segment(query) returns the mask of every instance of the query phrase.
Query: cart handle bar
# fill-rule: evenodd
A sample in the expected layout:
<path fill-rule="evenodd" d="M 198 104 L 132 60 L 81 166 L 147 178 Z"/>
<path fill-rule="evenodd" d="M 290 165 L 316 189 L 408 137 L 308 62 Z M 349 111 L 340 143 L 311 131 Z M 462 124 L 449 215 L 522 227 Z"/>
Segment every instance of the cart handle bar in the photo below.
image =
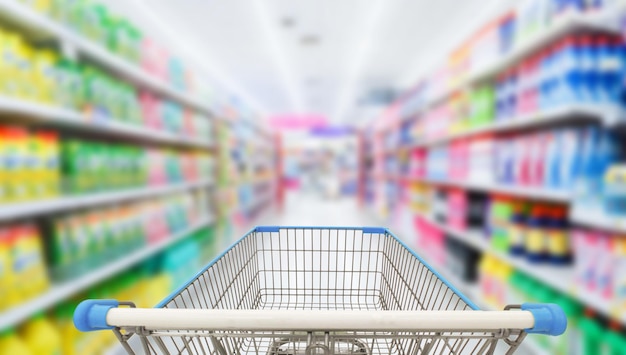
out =
<path fill-rule="evenodd" d="M 74 323 L 77 329 L 84 331 L 111 329 L 118 327 L 143 327 L 148 330 L 196 330 L 219 331 L 358 331 L 430 331 L 477 330 L 524 329 L 529 333 L 537 333 L 557 336 L 565 332 L 567 320 L 561 308 L 554 304 L 535 304 L 529 303 L 522 305 L 522 311 L 366 311 L 356 310 L 240 310 L 206 309 L 120 308 L 117 300 L 85 300 L 77 307 L 74 314 Z"/>

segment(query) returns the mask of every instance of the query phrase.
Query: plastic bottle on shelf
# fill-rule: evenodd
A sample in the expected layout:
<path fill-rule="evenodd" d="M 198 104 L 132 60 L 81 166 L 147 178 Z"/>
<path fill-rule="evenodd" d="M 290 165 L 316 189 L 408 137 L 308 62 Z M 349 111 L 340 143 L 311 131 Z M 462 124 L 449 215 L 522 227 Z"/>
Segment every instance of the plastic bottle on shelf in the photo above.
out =
<path fill-rule="evenodd" d="M 16 283 L 20 297 L 24 299 L 32 298 L 45 290 L 48 286 L 48 279 L 44 259 L 41 239 L 34 225 L 30 224 L 24 224 L 15 226 L 11 228 L 12 238 L 13 272 L 15 276 Z M 25 283 L 23 280 L 29 280 Z"/>
<path fill-rule="evenodd" d="M 519 201 L 514 203 L 513 212 L 508 229 L 508 240 L 509 238 L 508 249 L 509 253 L 516 256 L 523 255 L 525 250 L 525 242 L 527 230 L 528 206 L 524 203 Z"/>
<path fill-rule="evenodd" d="M 20 334 L 25 344 L 26 344 L 33 354 L 50 355 L 62 355 L 62 339 L 56 327 L 42 314 L 38 314 L 24 325 L 20 330 Z"/>
<path fill-rule="evenodd" d="M 613 295 L 616 308 L 622 312 L 626 311 L 626 236 L 622 235 L 616 235 L 614 238 L 614 247 L 613 251 L 615 260 L 613 271 L 614 275 L 613 284 Z"/>
<path fill-rule="evenodd" d="M 626 348 L 626 335 L 624 335 L 624 329 L 614 322 L 610 322 L 606 331 L 603 336 L 604 340 L 604 345 L 603 349 L 605 354 L 615 355 L 622 354 Z"/>
<path fill-rule="evenodd" d="M 583 307 L 569 297 L 563 295 L 559 295 L 554 299 L 554 303 L 558 304 L 565 313 L 568 323 L 566 331 L 563 336 L 557 337 L 549 337 L 550 346 L 549 347 L 552 353 L 556 355 L 575 355 L 580 353 L 580 342 L 581 334 L 580 323 L 583 313 Z"/>
<path fill-rule="evenodd" d="M 598 355 L 603 347 L 603 342 L 604 328 L 600 322 L 595 317 L 595 313 L 590 310 L 585 310 L 585 317 L 579 322 L 582 333 L 581 346 L 583 355 Z"/>
<path fill-rule="evenodd" d="M 547 254 L 547 245 L 548 236 L 546 232 L 547 230 L 547 222 L 545 205 L 534 205 L 528 213 L 526 221 L 526 230 L 524 240 L 524 252 L 528 260 L 533 263 L 537 263 L 546 260 Z"/>
<path fill-rule="evenodd" d="M 54 325 L 58 331 L 61 337 L 61 346 L 63 355 L 74 355 L 85 354 L 77 351 L 78 348 L 84 335 L 90 333 L 82 333 L 73 325 L 73 314 L 76 306 L 70 302 L 66 302 L 61 304 L 54 309 Z"/>
<path fill-rule="evenodd" d="M 7 328 L 9 329 L 0 330 L 0 355 L 38 355 L 32 352 L 27 345 L 22 341 L 13 328 Z"/>
<path fill-rule="evenodd" d="M 12 246 L 12 235 L 9 228 L 4 227 L 0 229 L 0 311 L 8 308 L 18 302 L 19 296 L 16 291 L 16 277 L 13 265 Z"/>
<path fill-rule="evenodd" d="M 493 196 L 490 208 L 490 226 L 489 226 L 492 246 L 495 250 L 503 252 L 508 252 L 509 242 L 508 238 L 509 226 L 513 212 L 513 204 L 511 200 L 505 197 L 497 196 Z"/>
<path fill-rule="evenodd" d="M 567 215 L 567 211 L 564 207 L 558 206 L 551 206 L 547 212 L 546 230 L 545 231 L 547 242 L 547 250 L 550 263 L 557 265 L 569 264 L 572 259 L 572 253 L 569 232 L 568 234 Z"/>

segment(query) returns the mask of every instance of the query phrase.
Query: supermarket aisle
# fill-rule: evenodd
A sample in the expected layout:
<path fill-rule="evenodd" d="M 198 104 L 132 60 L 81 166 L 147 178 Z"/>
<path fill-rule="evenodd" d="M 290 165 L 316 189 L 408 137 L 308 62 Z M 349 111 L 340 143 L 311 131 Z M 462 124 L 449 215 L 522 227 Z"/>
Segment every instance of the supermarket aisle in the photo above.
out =
<path fill-rule="evenodd" d="M 300 192 L 294 192 L 287 194 L 284 208 L 282 212 L 277 212 L 259 219 L 259 224 L 274 225 L 315 226 L 368 226 L 381 224 L 374 216 L 371 216 L 358 206 L 356 199 L 347 197 L 334 199 L 328 199 L 316 194 L 312 194 Z"/>

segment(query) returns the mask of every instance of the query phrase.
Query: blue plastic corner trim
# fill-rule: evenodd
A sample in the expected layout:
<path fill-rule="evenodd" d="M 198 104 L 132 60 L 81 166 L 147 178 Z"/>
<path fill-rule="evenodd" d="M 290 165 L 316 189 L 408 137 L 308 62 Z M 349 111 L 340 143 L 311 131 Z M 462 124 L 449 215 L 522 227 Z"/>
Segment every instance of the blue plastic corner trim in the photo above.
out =
<path fill-rule="evenodd" d="M 522 310 L 530 311 L 533 315 L 535 322 L 534 328 L 524 329 L 527 333 L 557 336 L 563 334 L 567 327 L 567 319 L 565 314 L 561 307 L 556 304 L 552 304 L 548 303 L 544 304 L 526 303 L 521 306 Z"/>
<path fill-rule="evenodd" d="M 74 312 L 73 321 L 76 328 L 83 332 L 111 329 L 116 328 L 108 325 L 106 321 L 107 312 L 111 309 L 119 307 L 119 302 L 116 300 L 85 300 L 78 305 Z"/>
<path fill-rule="evenodd" d="M 255 229 L 256 232 L 278 232 L 280 231 L 280 227 L 278 226 L 257 226 Z"/>
<path fill-rule="evenodd" d="M 380 227 L 363 227 L 362 229 L 363 233 L 370 234 L 384 234 L 387 232 L 386 228 Z"/>

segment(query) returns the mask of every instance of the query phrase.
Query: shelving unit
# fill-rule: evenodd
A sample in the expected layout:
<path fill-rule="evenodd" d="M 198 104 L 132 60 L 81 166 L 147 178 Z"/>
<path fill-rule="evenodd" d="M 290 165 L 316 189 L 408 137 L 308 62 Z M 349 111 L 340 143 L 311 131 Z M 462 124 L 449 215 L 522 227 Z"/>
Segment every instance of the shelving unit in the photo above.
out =
<path fill-rule="evenodd" d="M 0 98 L 0 115 L 15 117 L 19 117 L 21 121 L 51 125 L 59 128 L 73 130 L 79 132 L 109 136 L 117 139 L 122 138 L 131 139 L 143 142 L 167 144 L 175 146 L 208 149 L 213 149 L 216 145 L 212 142 L 176 134 L 128 123 L 124 123 L 114 119 L 97 120 L 87 115 L 75 111 L 22 100 L 7 98 Z"/>
<path fill-rule="evenodd" d="M 624 325 L 626 325 L 626 314 L 622 314 L 616 313 L 612 304 L 608 301 L 596 295 L 584 292 L 578 292 L 575 283 L 575 279 L 574 272 L 571 266 L 558 267 L 531 263 L 522 258 L 518 258 L 493 250 L 484 234 L 479 231 L 463 231 L 457 230 L 439 222 L 429 216 L 422 216 L 442 230 L 450 237 L 460 241 L 469 246 L 480 251 L 496 257 L 502 261 L 514 267 L 518 270 L 540 281 L 594 309 L 608 316 L 618 320 Z"/>
<path fill-rule="evenodd" d="M 588 30 L 592 30 L 613 33 L 619 33 L 618 11 L 612 8 L 606 8 L 599 12 L 583 13 L 570 12 L 565 14 L 556 21 L 546 30 L 540 32 L 533 37 L 520 44 L 507 54 L 488 64 L 467 74 L 465 78 L 441 92 L 436 94 L 417 110 L 405 116 L 405 120 L 411 118 L 436 106 L 450 97 L 454 93 L 468 88 L 476 84 L 492 78 L 497 74 L 521 61 L 525 57 L 566 34 Z"/>
<path fill-rule="evenodd" d="M 497 193 L 524 198 L 532 200 L 539 200 L 565 204 L 571 202 L 572 198 L 572 193 L 567 191 L 553 190 L 542 188 L 512 186 L 495 183 L 485 182 L 478 182 L 465 180 L 461 181 L 448 179 L 406 178 L 408 180 L 436 185 L 443 185 L 462 188 L 470 190 Z"/>
<path fill-rule="evenodd" d="M 179 232 L 174 234 L 160 242 L 152 245 L 148 245 L 75 279 L 54 285 L 46 292 L 40 296 L 0 314 L 0 328 L 4 329 L 10 327 L 17 325 L 30 317 L 55 305 L 86 289 L 103 281 L 166 249 L 168 247 L 179 241 L 184 239 L 197 230 L 211 225 L 216 220 L 210 216 L 199 221 L 193 225 Z"/>
<path fill-rule="evenodd" d="M 0 97 L 0 118 L 3 123 L 14 125 L 52 128 L 62 134 L 71 133 L 72 137 L 86 137 L 111 141 L 123 141 L 125 145 L 133 145 L 159 148 L 177 148 L 186 152 L 210 152 L 216 163 L 221 148 L 218 144 L 217 127 L 238 114 L 240 107 L 224 107 L 222 112 L 217 112 L 203 99 L 176 87 L 132 62 L 109 50 L 102 44 L 96 42 L 17 1 L 11 0 L 0 0 L 0 18 L 15 31 L 31 41 L 40 40 L 55 44 L 65 57 L 73 62 L 87 63 L 98 67 L 105 77 L 114 76 L 116 81 L 124 82 L 155 95 L 157 99 L 166 99 L 182 106 L 192 114 L 200 114 L 210 121 L 211 137 L 198 138 L 129 122 L 125 117 L 107 117 L 10 97 Z M 79 195 L 67 195 L 40 201 L 4 204 L 0 206 L 0 222 L 17 223 L 37 217 L 45 217 L 61 212 L 81 212 L 87 208 L 104 207 L 179 193 L 203 190 L 207 192 L 197 203 L 209 213 L 185 228 L 154 244 L 148 244 L 97 267 L 81 276 L 67 281 L 52 282 L 51 287 L 39 296 L 0 312 L 0 328 L 17 327 L 38 313 L 48 310 L 80 293 L 93 289 L 130 269 L 167 251 L 178 242 L 187 241 L 189 236 L 208 227 L 218 229 L 224 218 L 219 212 L 220 202 L 216 197 L 219 191 L 217 174 L 223 167 L 215 164 L 216 175 L 198 180 L 132 188 L 116 189 Z M 264 152 L 272 150 L 265 140 L 271 142 L 273 137 L 265 127 L 246 121 L 247 126 L 255 132 L 255 141 L 246 138 Z M 255 197 L 253 208 L 272 202 L 270 192 Z M 272 169 L 272 159 L 255 162 L 255 170 Z M 273 177 L 255 178 L 248 182 L 254 185 L 267 184 Z M 215 247 L 219 247 L 220 236 L 214 233 Z M 230 125 L 227 130 L 235 130 Z M 41 238 L 49 237 L 42 233 Z"/>
<path fill-rule="evenodd" d="M 498 309 L 484 302 L 481 302 L 482 297 L 478 283 L 470 283 L 463 280 L 445 267 L 436 267 L 436 271 L 471 301 L 475 303 L 481 310 L 492 311 L 499 311 L 502 309 Z M 535 355 L 549 355 L 545 350 L 538 345 L 532 336 L 527 336 L 522 343 L 521 348 L 523 348 L 529 353 Z M 414 241 L 406 237 L 412 235 L 410 232 L 400 229 L 400 233 L 399 237 L 412 248 L 414 248 Z M 436 265 L 428 253 L 418 253 L 418 255 L 430 265 Z M 379 221 L 378 224 L 384 224 L 383 221 Z M 432 219 L 428 218 L 431 222 L 435 223 Z"/>
<path fill-rule="evenodd" d="M 510 132 L 522 132 L 534 129 L 545 128 L 557 125 L 568 124 L 575 124 L 581 122 L 597 122 L 607 126 L 612 126 L 618 124 L 623 116 L 623 112 L 620 108 L 607 106 L 597 106 L 582 104 L 573 104 L 543 112 L 532 113 L 523 115 L 500 121 L 495 121 L 487 125 L 480 127 L 442 137 L 433 138 L 407 146 L 407 148 L 418 148 L 435 146 L 453 141 L 458 139 L 467 138 L 484 134 L 492 134 Z"/>
<path fill-rule="evenodd" d="M 208 115 L 213 115 L 211 108 L 204 104 L 199 99 L 190 97 L 190 95 L 174 88 L 135 65 L 110 52 L 102 46 L 91 41 L 49 18 L 32 10 L 19 2 L 10 0 L 0 0 L 0 15 L 30 32 L 35 33 L 42 37 L 54 38 L 78 54 L 120 76 L 139 87 L 146 88 Z"/>
<path fill-rule="evenodd" d="M 626 233 L 626 219 L 622 217 L 613 217 L 595 210 L 587 210 L 583 207 L 574 207 L 570 213 L 570 220 L 574 223 L 583 226 L 590 227 L 612 232 L 622 233 Z"/>
<path fill-rule="evenodd" d="M 7 206 L 0 207 L 0 220 L 7 220 L 25 217 L 29 217 L 49 213 L 77 209 L 138 199 L 160 196 L 193 189 L 212 186 L 214 180 L 205 180 L 196 182 L 182 183 L 160 186 L 152 186 L 139 188 L 89 194 L 82 196 L 70 196 L 41 201 L 20 203 Z"/>
<path fill-rule="evenodd" d="M 600 10 L 582 12 L 563 12 L 550 19 L 550 25 L 521 42 L 515 42 L 519 34 L 528 29 L 526 13 L 520 14 L 516 5 L 507 15 L 495 18 L 475 33 L 468 34 L 466 41 L 443 59 L 434 70 L 388 109 L 391 115 L 383 115 L 368 138 L 374 149 L 375 168 L 365 174 L 374 180 L 376 195 L 374 211 L 388 219 L 384 224 L 395 224 L 403 213 L 411 214 L 411 218 L 421 217 L 445 235 L 485 255 L 491 256 L 601 315 L 601 324 L 606 319 L 626 327 L 626 312 L 623 308 L 624 300 L 611 300 L 577 283 L 575 265 L 559 266 L 532 262 L 495 249 L 483 231 L 457 230 L 424 215 L 430 194 L 437 192 L 437 209 L 444 208 L 444 195 L 451 207 L 455 202 L 461 208 L 471 208 L 469 192 L 483 192 L 489 200 L 505 196 L 542 208 L 567 209 L 566 224 L 572 228 L 589 228 L 611 233 L 602 237 L 611 238 L 626 233 L 626 219 L 611 216 L 602 211 L 589 211 L 577 200 L 573 189 L 550 187 L 537 177 L 528 178 L 516 175 L 515 182 L 536 181 L 536 185 L 495 183 L 495 169 L 492 175 L 481 174 L 488 164 L 516 174 L 549 174 L 548 169 L 557 169 L 552 159 L 548 168 L 538 156 L 562 148 L 564 143 L 579 144 L 585 139 L 585 149 L 595 152 L 589 146 L 591 127 L 598 127 L 600 131 L 623 132 L 626 115 L 624 107 L 613 97 L 602 103 L 575 99 L 543 105 L 542 98 L 553 98 L 551 89 L 539 85 L 552 76 L 552 84 L 566 72 L 545 74 L 547 62 L 574 70 L 556 59 L 561 39 L 611 41 L 620 34 L 620 18 L 626 10 L 626 3 L 621 1 Z M 456 286 L 486 309 L 473 285 L 467 285 L 446 270 L 444 266 L 437 269 Z M 530 353 L 543 355 L 547 351 L 527 339 L 524 346 Z M 513 143 L 500 154 L 493 154 L 493 149 L 509 137 Z M 579 179 L 587 177 L 582 173 L 574 173 L 566 162 L 557 167 Z M 489 54 L 503 53 L 488 63 L 482 51 Z M 526 112 L 512 117 L 501 117 L 503 112 Z M 575 84 L 560 81 L 557 85 L 571 85 L 575 91 Z M 622 258 L 615 251 L 606 257 Z M 443 241 L 433 237 L 438 249 Z M 510 50 L 502 52 L 509 43 L 514 43 Z M 608 87 L 596 88 L 611 93 Z M 519 152 L 527 148 L 526 155 Z M 433 229 L 425 224 L 424 229 Z M 554 133 L 543 136 L 543 132 Z"/>

